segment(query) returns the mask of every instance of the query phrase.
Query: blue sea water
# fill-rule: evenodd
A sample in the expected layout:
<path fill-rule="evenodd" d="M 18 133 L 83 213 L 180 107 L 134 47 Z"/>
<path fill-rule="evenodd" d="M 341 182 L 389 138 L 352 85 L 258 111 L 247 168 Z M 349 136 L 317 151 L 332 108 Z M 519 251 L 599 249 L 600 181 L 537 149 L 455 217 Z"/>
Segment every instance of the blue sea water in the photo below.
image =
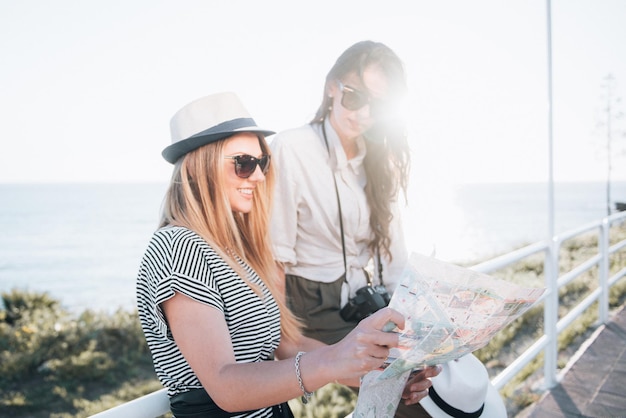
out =
<path fill-rule="evenodd" d="M 0 184 L 0 291 L 5 292 L 14 288 L 46 292 L 58 299 L 70 310 L 80 311 L 86 308 L 110 311 L 120 308 L 133 309 L 135 305 L 135 279 L 140 259 L 156 225 L 166 184 Z M 461 185 L 442 190 L 430 190 L 409 198 L 410 207 L 403 213 L 407 243 L 410 249 L 450 261 L 471 261 L 499 254 L 520 246 L 545 239 L 547 235 L 547 185 L 538 183 L 517 183 L 513 184 L 483 184 Z M 555 186 L 555 232 L 560 233 L 606 216 L 606 183 L 562 183 Z M 612 195 L 617 200 L 626 201 L 626 182 L 612 183 Z"/>
<path fill-rule="evenodd" d="M 140 258 L 151 234 L 157 227 L 160 207 L 166 186 L 158 184 L 22 184 L 0 186 L 0 292 L 15 288 L 48 292 L 71 310 L 93 309 L 112 311 L 119 307 L 130 308 L 134 307 L 134 282 Z"/>

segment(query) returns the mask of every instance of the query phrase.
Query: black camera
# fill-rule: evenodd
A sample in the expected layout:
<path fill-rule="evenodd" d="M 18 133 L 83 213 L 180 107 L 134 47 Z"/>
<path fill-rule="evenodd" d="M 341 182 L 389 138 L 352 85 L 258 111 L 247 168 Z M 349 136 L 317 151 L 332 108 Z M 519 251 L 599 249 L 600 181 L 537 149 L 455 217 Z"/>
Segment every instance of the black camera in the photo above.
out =
<path fill-rule="evenodd" d="M 349 299 L 348 303 L 341 309 L 340 314 L 345 321 L 359 321 L 389 304 L 391 298 L 386 289 L 383 285 L 370 286 L 368 285 L 357 290 L 355 297 Z"/>

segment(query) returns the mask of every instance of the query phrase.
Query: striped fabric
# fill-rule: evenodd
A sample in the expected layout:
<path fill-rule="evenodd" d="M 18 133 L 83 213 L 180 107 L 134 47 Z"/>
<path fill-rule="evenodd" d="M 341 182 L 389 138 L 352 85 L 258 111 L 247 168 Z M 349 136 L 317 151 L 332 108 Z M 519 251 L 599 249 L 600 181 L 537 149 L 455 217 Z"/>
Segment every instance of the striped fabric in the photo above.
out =
<path fill-rule="evenodd" d="M 180 227 L 164 227 L 155 232 L 142 259 L 137 280 L 137 299 L 139 318 L 149 347 L 151 351 L 156 374 L 171 396 L 195 388 L 201 388 L 201 384 L 179 351 L 164 316 L 161 304 L 177 292 L 222 311 L 230 333 L 236 362 L 257 362 L 271 359 L 280 341 L 280 315 L 275 301 L 256 273 L 248 266 L 242 263 L 251 282 L 259 285 L 264 295 L 262 300 L 201 237 L 189 229 Z M 239 416 L 242 417 L 271 417 L 271 407 Z M 206 351 L 209 356 L 212 348 L 206 347 Z"/>

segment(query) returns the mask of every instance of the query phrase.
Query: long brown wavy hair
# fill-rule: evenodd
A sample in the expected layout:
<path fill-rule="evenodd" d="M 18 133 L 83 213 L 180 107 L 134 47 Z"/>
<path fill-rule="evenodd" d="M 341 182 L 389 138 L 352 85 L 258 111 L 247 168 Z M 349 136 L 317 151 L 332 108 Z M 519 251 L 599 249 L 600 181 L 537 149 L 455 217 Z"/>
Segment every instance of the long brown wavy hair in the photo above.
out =
<path fill-rule="evenodd" d="M 371 251 L 380 250 L 389 260 L 393 259 L 390 250 L 390 224 L 393 218 L 391 202 L 397 199 L 401 189 L 406 202 L 410 163 L 410 152 L 405 125 L 401 119 L 379 120 L 376 125 L 364 135 L 367 150 L 364 163 L 367 180 L 365 191 L 371 213 L 369 223 L 374 236 L 369 245 Z M 333 99 L 327 95 L 329 85 L 351 73 L 356 73 L 361 79 L 366 68 L 372 64 L 379 65 L 390 84 L 390 96 L 395 97 L 403 97 L 406 93 L 407 87 L 404 65 L 396 53 L 383 43 L 367 40 L 356 43 L 343 52 L 327 75 L 321 104 L 311 122 L 313 124 L 322 123 L 330 113 Z"/>
<path fill-rule="evenodd" d="M 253 209 L 248 213 L 232 212 L 224 185 L 225 179 L 223 148 L 227 139 L 210 143 L 191 151 L 175 163 L 171 181 L 165 196 L 160 223 L 161 227 L 168 225 L 183 226 L 198 233 L 258 294 L 258 290 L 249 281 L 246 273 L 239 262 L 241 260 L 253 268 L 274 296 L 281 312 L 281 327 L 283 336 L 289 339 L 296 339 L 299 335 L 300 325 L 285 304 L 285 300 L 273 256 L 271 243 L 269 237 L 269 220 L 275 177 L 275 172 L 271 164 L 263 182 L 258 183 L 253 196 Z M 258 135 L 260 147 L 264 154 L 270 154 L 269 147 L 263 135 Z"/>

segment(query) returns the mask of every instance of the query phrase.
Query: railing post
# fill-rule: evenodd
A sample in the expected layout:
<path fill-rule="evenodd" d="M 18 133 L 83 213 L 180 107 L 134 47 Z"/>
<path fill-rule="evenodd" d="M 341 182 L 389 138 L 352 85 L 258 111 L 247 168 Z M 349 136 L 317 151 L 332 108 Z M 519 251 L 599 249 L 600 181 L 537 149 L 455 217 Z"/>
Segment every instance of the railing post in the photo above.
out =
<path fill-rule="evenodd" d="M 601 258 L 599 265 L 599 286 L 601 290 L 599 298 L 599 309 L 598 313 L 600 322 L 605 324 L 608 320 L 609 304 L 609 285 L 608 287 L 610 269 L 609 258 L 609 252 L 610 244 L 609 240 L 610 232 L 610 225 L 609 218 L 605 217 L 602 221 L 598 245 Z"/>
<path fill-rule="evenodd" d="M 547 390 L 553 387 L 557 384 L 556 374 L 557 368 L 558 340 L 558 334 L 557 329 L 559 300 L 558 291 L 559 254 L 560 242 L 555 236 L 549 242 L 547 255 L 544 263 L 545 275 L 545 283 L 547 291 L 547 296 L 545 300 L 544 315 L 544 331 L 548 341 L 544 351 L 544 385 Z"/>

